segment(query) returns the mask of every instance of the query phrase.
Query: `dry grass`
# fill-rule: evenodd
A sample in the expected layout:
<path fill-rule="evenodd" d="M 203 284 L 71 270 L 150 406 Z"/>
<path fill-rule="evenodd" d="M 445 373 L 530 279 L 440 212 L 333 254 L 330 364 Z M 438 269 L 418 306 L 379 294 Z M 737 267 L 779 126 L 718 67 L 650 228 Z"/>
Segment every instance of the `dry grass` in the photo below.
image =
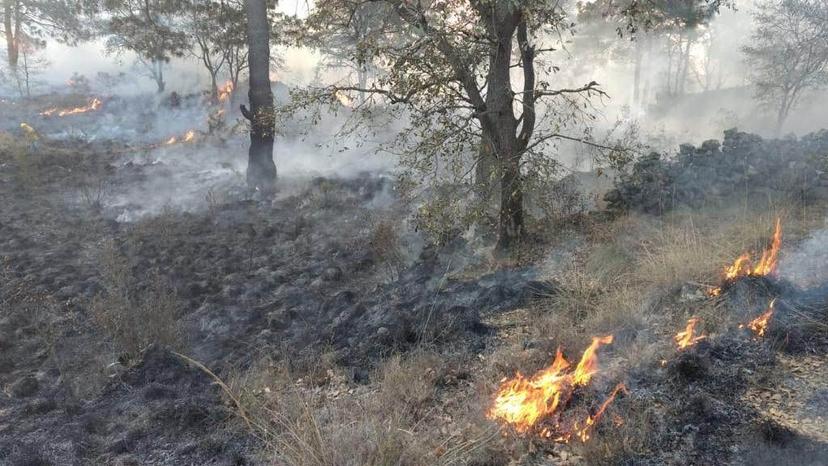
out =
<path fill-rule="evenodd" d="M 369 237 L 368 246 L 372 254 L 383 267 L 390 277 L 396 277 L 404 262 L 403 257 L 400 240 L 400 236 L 394 219 L 382 219 L 374 221 Z"/>
<path fill-rule="evenodd" d="M 562 346 L 570 359 L 576 358 L 594 335 L 613 333 L 617 338 L 602 360 L 606 381 L 620 379 L 629 364 L 655 364 L 673 346 L 670 337 L 692 312 L 710 320 L 705 330 L 716 331 L 715 308 L 706 301 L 667 306 L 662 300 L 686 283 L 716 283 L 723 266 L 745 250 L 761 250 L 767 241 L 776 215 L 783 218 L 786 234 L 804 231 L 814 220 L 777 206 L 770 210 L 678 213 L 658 219 L 631 215 L 593 229 L 588 247 L 569 269 L 561 272 L 560 292 L 544 299 L 525 312 L 524 326 L 504 326 L 509 336 L 471 372 L 473 391 L 456 390 L 443 386 L 443 376 L 453 361 L 423 349 L 389 358 L 374 373 L 371 384 L 363 386 L 329 380 L 321 387 L 306 384 L 312 378 L 275 366 L 261 367 L 235 379 L 227 388 L 255 432 L 267 445 L 265 461 L 291 465 L 330 465 L 511 464 L 537 452 L 537 439 L 499 435 L 497 426 L 483 416 L 499 379 L 520 370 L 525 373 L 547 365 L 556 346 Z M 648 453 L 654 433 L 664 429 L 658 409 L 630 396 L 616 401 L 588 443 L 568 446 L 589 465 L 630 463 Z M 434 412 L 453 412 L 456 431 L 444 431 Z M 382 231 L 376 235 L 394 237 L 390 232 Z"/>
<path fill-rule="evenodd" d="M 428 445 L 429 436 L 423 433 L 428 427 L 423 421 L 434 396 L 440 369 L 440 359 L 431 353 L 419 352 L 404 357 L 394 356 L 377 370 L 378 389 L 337 384 L 322 389 L 301 383 L 307 378 L 292 373 L 284 366 L 271 363 L 261 363 L 249 371 L 236 376 L 224 388 L 247 424 L 266 446 L 265 461 L 297 466 L 348 465 L 416 465 L 437 463 L 434 449 Z"/>
<path fill-rule="evenodd" d="M 113 244 L 109 243 L 104 249 L 101 260 L 102 279 L 105 291 L 94 299 L 91 307 L 94 320 L 111 339 L 119 351 L 130 357 L 138 355 L 141 350 L 154 343 L 180 349 L 183 345 L 183 335 L 178 322 L 181 305 L 174 290 L 163 278 L 156 274 L 152 276 L 145 290 L 136 288 L 138 281 L 133 275 L 127 259 L 119 253 Z"/>

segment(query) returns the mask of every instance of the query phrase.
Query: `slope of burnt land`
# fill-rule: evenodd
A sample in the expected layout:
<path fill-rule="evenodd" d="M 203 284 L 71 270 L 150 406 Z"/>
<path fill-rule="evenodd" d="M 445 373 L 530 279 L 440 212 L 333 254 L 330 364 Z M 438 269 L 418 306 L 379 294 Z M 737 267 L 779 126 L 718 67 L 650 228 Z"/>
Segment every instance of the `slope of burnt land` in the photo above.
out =
<path fill-rule="evenodd" d="M 175 299 L 171 346 L 225 376 L 265 355 L 289 355 L 292 365 L 313 365 L 322 350 L 332 352 L 338 364 L 348 367 L 355 382 L 366 382 L 373 363 L 381 357 L 425 342 L 446 351 L 475 352 L 484 346 L 488 332 L 479 315 L 513 308 L 535 295 L 555 292 L 552 284 L 535 281 L 532 268 L 497 271 L 476 279 L 451 279 L 453 255 L 470 254 L 461 242 L 444 251 L 416 245 L 416 239 L 399 232 L 394 244 L 378 244 L 376 213 L 391 213 L 395 207 L 382 199 L 391 189 L 387 178 L 366 175 L 352 179 L 316 179 L 284 192 L 272 203 L 226 198 L 191 213 L 144 205 L 157 199 L 128 194 L 147 191 L 141 183 L 184 183 L 173 160 L 141 164 L 123 162 L 122 154 L 108 146 L 65 143 L 19 154 L 3 153 L 4 172 L 0 189 L 6 202 L 0 210 L 0 254 L 3 258 L 2 316 L 0 320 L 0 383 L 6 390 L 0 398 L 5 420 L 0 427 L 0 461 L 10 464 L 244 464 L 255 462 L 250 437 L 225 428 L 233 412 L 225 407 L 220 393 L 207 375 L 190 367 L 158 344 L 143 352 L 133 352 L 119 343 L 132 326 L 154 332 L 151 320 L 125 320 L 108 333 L 99 315 L 124 303 L 145 311 Z M 134 223 L 115 220 L 125 212 L 152 212 Z M 107 185 L 107 192 L 87 193 L 88 187 Z"/>

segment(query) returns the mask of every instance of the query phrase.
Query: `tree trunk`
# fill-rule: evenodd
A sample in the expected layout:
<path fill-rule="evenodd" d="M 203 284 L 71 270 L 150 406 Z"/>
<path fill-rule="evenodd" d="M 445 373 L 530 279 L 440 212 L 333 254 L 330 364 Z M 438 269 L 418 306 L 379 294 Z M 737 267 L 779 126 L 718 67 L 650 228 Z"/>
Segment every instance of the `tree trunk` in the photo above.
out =
<path fill-rule="evenodd" d="M 517 122 L 513 107 L 514 98 L 511 83 L 511 60 L 513 39 L 517 24 L 509 25 L 502 21 L 497 31 L 498 44 L 491 49 L 489 60 L 490 64 L 486 102 L 492 129 L 491 134 L 500 172 L 501 202 L 499 216 L 499 232 L 497 250 L 507 251 L 517 244 L 524 233 L 523 229 L 524 225 L 522 185 L 520 175 L 520 156 L 517 139 Z"/>
<path fill-rule="evenodd" d="M 265 0 L 245 0 L 245 8 L 247 19 L 247 31 L 249 74 L 249 90 L 248 95 L 250 106 L 249 111 L 243 104 L 240 108 L 243 114 L 251 123 L 249 156 L 247 171 L 247 181 L 249 189 L 259 191 L 265 195 L 270 195 L 274 191 L 277 172 L 273 157 L 273 150 L 275 127 L 274 105 L 269 73 L 270 69 L 269 28 Z"/>
<path fill-rule="evenodd" d="M 641 73 L 643 54 L 641 41 L 638 39 L 635 44 L 634 69 L 633 95 L 632 106 L 633 114 L 637 115 L 640 108 L 640 102 L 641 96 L 640 92 L 641 84 Z"/>
<path fill-rule="evenodd" d="M 790 105 L 789 103 L 790 96 L 786 93 L 783 98 L 778 110 L 776 122 L 774 130 L 774 137 L 778 138 L 781 134 L 785 121 L 787 117 Z"/>
<path fill-rule="evenodd" d="M 166 84 L 164 80 L 163 69 L 163 62 L 159 60 L 154 62 L 156 69 L 155 77 L 157 88 L 157 93 L 160 94 L 164 92 Z"/>
<path fill-rule="evenodd" d="M 357 74 L 358 86 L 361 90 L 367 88 L 368 76 L 368 69 L 366 63 L 357 63 Z M 366 93 L 360 92 L 359 95 L 359 104 L 364 104 L 367 99 Z"/>
<path fill-rule="evenodd" d="M 682 61 L 681 75 L 677 84 L 677 95 L 684 95 L 686 88 L 686 84 L 690 62 L 690 50 L 693 40 L 692 34 L 688 33 L 686 46 L 683 54 Z"/>
<path fill-rule="evenodd" d="M 523 204 L 522 181 L 520 175 L 520 158 L 518 154 L 512 153 L 502 153 L 501 158 L 501 200 L 499 233 L 497 249 L 503 251 L 509 250 L 518 243 L 524 232 L 524 217 Z"/>
<path fill-rule="evenodd" d="M 4 24 L 5 40 L 7 47 L 7 59 L 12 73 L 16 73 L 19 57 L 19 42 L 18 44 L 20 25 L 19 27 L 19 4 L 14 0 L 4 0 Z M 13 24 L 13 18 L 14 18 L 18 24 Z"/>
<path fill-rule="evenodd" d="M 496 183 L 496 178 L 497 158 L 492 144 L 491 137 L 487 135 L 485 131 L 479 145 L 475 169 L 475 177 L 474 181 L 475 191 L 480 201 L 486 203 L 491 199 Z"/>
<path fill-rule="evenodd" d="M 217 80 L 217 71 L 213 71 L 211 68 L 209 71 L 211 79 L 211 103 L 214 105 L 219 102 L 219 96 Z"/>

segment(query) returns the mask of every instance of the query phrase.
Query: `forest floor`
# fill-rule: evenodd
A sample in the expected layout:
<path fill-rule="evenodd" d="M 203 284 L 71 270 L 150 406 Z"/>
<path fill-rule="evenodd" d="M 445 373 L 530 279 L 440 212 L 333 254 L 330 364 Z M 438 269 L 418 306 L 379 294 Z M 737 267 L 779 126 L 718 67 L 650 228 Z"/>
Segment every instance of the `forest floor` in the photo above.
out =
<path fill-rule="evenodd" d="M 346 178 L 283 178 L 275 200 L 249 200 L 241 192 L 237 148 L 212 141 L 139 150 L 116 140 L 39 139 L 31 144 L 21 132 L 0 133 L 0 278 L 0 464 L 166 464 L 290 464 L 294 465 L 433 464 L 521 465 L 566 464 L 826 464 L 828 460 L 828 370 L 827 273 L 811 272 L 807 288 L 791 279 L 800 269 L 793 257 L 825 227 L 826 205 L 775 203 L 681 211 L 662 216 L 590 214 L 535 228 L 534 240 L 513 260 L 496 259 L 485 241 L 463 236 L 440 246 L 430 245 L 410 225 L 410 208 L 396 197 L 392 178 L 375 173 Z M 578 389 L 560 410 L 560 422 L 594 415 L 618 382 L 626 387 L 589 432 L 590 440 L 555 441 L 534 428 L 522 433 L 489 417 L 501 380 L 549 367 L 559 346 L 570 361 L 576 361 L 594 336 L 613 335 L 614 341 L 598 350 L 599 367 L 590 385 Z M 744 251 L 762 251 L 780 217 L 784 230 L 778 274 L 738 281 L 715 297 L 706 292 L 720 283 L 722 270 Z M 777 315 L 763 338 L 739 327 L 763 312 L 775 297 Z M 696 331 L 706 337 L 683 351 L 673 341 L 692 316 L 701 319 Z"/>

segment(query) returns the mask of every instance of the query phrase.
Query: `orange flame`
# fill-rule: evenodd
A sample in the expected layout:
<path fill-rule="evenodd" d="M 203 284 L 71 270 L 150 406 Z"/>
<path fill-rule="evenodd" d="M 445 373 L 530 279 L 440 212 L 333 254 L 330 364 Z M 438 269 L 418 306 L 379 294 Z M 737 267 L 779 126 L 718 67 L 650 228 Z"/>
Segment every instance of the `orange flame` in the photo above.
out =
<path fill-rule="evenodd" d="M 187 131 L 182 137 L 176 136 L 171 137 L 160 145 L 173 145 L 179 143 L 187 143 L 195 141 L 196 135 L 195 130 L 192 129 Z"/>
<path fill-rule="evenodd" d="M 574 433 L 583 443 L 590 439 L 590 431 L 595 424 L 600 420 L 608 406 L 613 402 L 620 391 L 627 392 L 626 387 L 623 383 L 619 383 L 613 390 L 610 395 L 601 405 L 594 415 L 588 416 L 585 421 L 583 427 L 580 427 L 576 422 Z"/>
<path fill-rule="evenodd" d="M 218 88 L 218 98 L 220 102 L 226 102 L 231 96 L 234 90 L 234 85 L 232 80 L 227 80 L 223 85 Z"/>
<path fill-rule="evenodd" d="M 695 335 L 695 327 L 701 320 L 697 317 L 693 317 L 688 320 L 684 331 L 679 332 L 673 337 L 680 351 L 694 345 L 698 342 L 706 338 L 706 335 Z"/>
<path fill-rule="evenodd" d="M 774 235 L 769 249 L 767 248 L 764 250 L 759 263 L 754 268 L 751 273 L 752 275 L 759 276 L 765 276 L 770 274 L 775 271 L 777 264 L 777 259 L 779 251 L 781 247 L 782 236 L 781 223 L 781 219 L 777 218 Z"/>
<path fill-rule="evenodd" d="M 602 345 L 611 343 L 613 339 L 612 334 L 602 337 L 594 337 L 592 343 L 584 352 L 579 363 L 574 370 L 568 372 L 570 365 L 559 348 L 553 362 L 549 367 L 538 372 L 529 379 L 518 372 L 513 378 L 503 380 L 497 392 L 492 406 L 487 415 L 490 419 L 497 419 L 513 426 L 517 432 L 524 433 L 536 426 L 540 421 L 556 413 L 561 404 L 568 401 L 575 387 L 586 384 L 597 371 L 597 360 L 596 351 Z M 567 440 L 568 433 L 557 440 Z M 592 423 L 597 422 L 598 418 L 593 416 Z"/>
<path fill-rule="evenodd" d="M 781 218 L 777 218 L 775 225 L 775 230 L 770 245 L 765 248 L 758 263 L 753 266 L 751 255 L 747 252 L 742 254 L 735 260 L 733 264 L 725 268 L 724 277 L 724 282 L 730 282 L 739 278 L 749 276 L 766 276 L 772 274 L 776 270 L 778 259 L 778 254 L 781 248 L 782 238 Z M 708 290 L 707 294 L 710 296 L 720 296 L 723 287 L 719 286 Z"/>
<path fill-rule="evenodd" d="M 613 339 L 613 335 L 608 335 L 603 337 L 593 337 L 592 342 L 588 348 L 584 352 L 582 357 L 573 374 L 573 385 L 580 386 L 586 385 L 597 371 L 597 358 L 595 354 L 598 348 L 602 345 L 612 344 Z"/>
<path fill-rule="evenodd" d="M 103 102 L 97 98 L 93 98 L 87 105 L 68 109 L 59 109 L 55 107 L 46 110 L 40 113 L 41 116 L 51 116 L 56 115 L 60 117 L 95 111 L 99 110 L 102 106 Z"/>
<path fill-rule="evenodd" d="M 774 305 L 776 299 L 770 300 L 770 302 L 767 310 L 759 316 L 747 324 L 747 327 L 752 330 L 757 337 L 763 337 L 766 332 L 774 312 Z"/>

